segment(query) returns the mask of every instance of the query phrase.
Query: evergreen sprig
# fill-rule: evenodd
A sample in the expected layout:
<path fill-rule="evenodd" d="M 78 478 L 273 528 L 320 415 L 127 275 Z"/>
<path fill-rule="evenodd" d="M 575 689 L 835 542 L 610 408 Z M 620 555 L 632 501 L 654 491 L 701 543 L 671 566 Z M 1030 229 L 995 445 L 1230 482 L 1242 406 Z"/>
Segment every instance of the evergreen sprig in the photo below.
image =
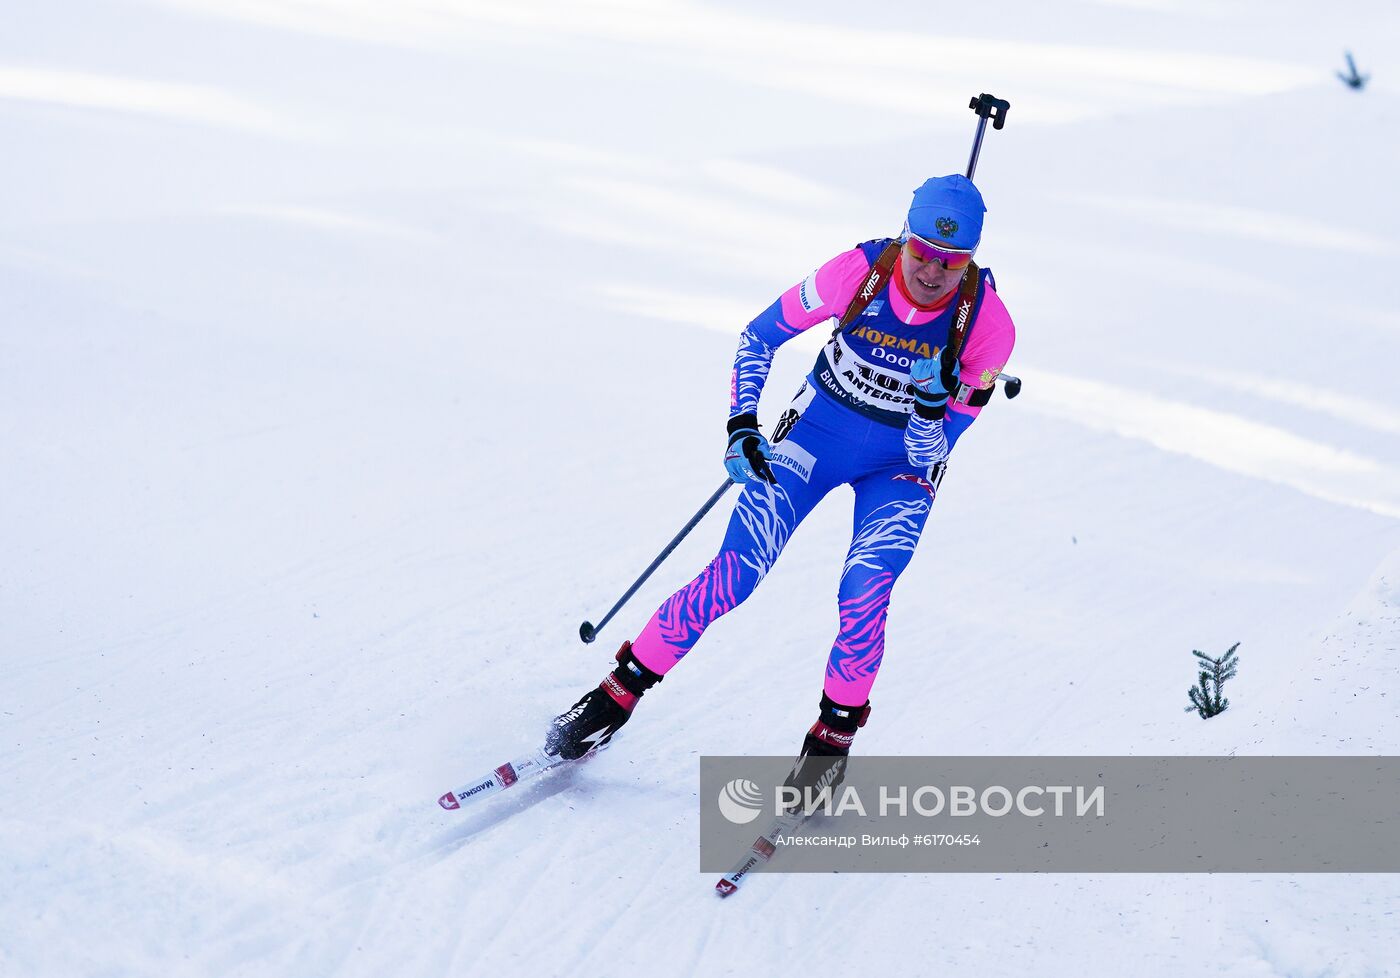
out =
<path fill-rule="evenodd" d="M 1185 708 L 1185 712 L 1197 711 L 1202 718 L 1209 718 L 1223 712 L 1229 705 L 1229 700 L 1223 697 L 1223 683 L 1235 676 L 1238 663 L 1236 652 L 1240 643 L 1236 642 L 1222 656 L 1215 658 L 1193 649 L 1193 655 L 1197 657 L 1201 667 L 1198 683 L 1189 690 L 1190 705 Z"/>

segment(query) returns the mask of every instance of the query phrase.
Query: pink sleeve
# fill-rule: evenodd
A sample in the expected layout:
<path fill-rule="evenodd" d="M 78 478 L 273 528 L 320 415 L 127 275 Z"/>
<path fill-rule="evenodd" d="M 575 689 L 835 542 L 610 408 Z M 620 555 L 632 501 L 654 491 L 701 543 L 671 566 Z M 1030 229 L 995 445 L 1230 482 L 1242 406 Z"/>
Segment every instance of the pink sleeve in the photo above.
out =
<path fill-rule="evenodd" d="M 781 325 L 789 334 L 795 334 L 834 317 L 843 315 L 869 271 L 870 265 L 861 249 L 858 247 L 832 258 L 805 279 L 785 292 L 780 299 Z"/>
<path fill-rule="evenodd" d="M 994 289 L 989 284 L 959 359 L 961 381 L 977 389 L 986 389 L 994 386 L 998 376 L 1009 360 L 1015 341 L 1015 328 L 1007 310 Z M 976 417 L 982 408 L 964 403 L 950 403 L 950 410 Z"/>

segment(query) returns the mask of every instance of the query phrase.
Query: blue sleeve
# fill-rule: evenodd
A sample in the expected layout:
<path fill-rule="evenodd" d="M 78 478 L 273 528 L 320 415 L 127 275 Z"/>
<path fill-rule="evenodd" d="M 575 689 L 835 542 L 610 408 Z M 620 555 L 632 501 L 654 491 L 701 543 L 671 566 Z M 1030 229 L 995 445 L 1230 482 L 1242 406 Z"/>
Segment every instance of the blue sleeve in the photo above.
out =
<path fill-rule="evenodd" d="M 800 282 L 793 285 L 748 325 L 741 336 L 731 381 L 731 415 L 757 412 L 758 402 L 769 372 L 775 350 L 797 334 L 842 315 L 846 311 L 869 272 L 874 257 L 888 244 L 888 240 L 875 240 L 857 246 L 830 259 Z"/>
<path fill-rule="evenodd" d="M 932 419 L 921 416 L 917 411 L 909 417 L 904 434 L 904 443 L 907 457 L 911 464 L 922 467 L 932 466 L 946 459 L 950 450 L 945 431 L 945 422 L 943 418 Z"/>
<path fill-rule="evenodd" d="M 971 425 L 975 419 L 974 415 L 963 413 L 950 407 L 946 414 L 943 425 L 945 435 L 950 452 L 955 445 L 958 439 Z"/>
<path fill-rule="evenodd" d="M 782 302 L 781 297 L 750 323 L 741 334 L 732 372 L 730 416 L 746 413 L 757 413 L 759 400 L 767 379 L 777 347 L 796 334 L 782 327 Z"/>

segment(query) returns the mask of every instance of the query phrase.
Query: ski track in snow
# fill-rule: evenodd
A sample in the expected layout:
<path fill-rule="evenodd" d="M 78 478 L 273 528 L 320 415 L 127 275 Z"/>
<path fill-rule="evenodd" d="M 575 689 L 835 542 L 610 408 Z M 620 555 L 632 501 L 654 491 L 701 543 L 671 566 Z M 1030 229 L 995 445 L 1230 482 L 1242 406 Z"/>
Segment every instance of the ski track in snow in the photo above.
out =
<path fill-rule="evenodd" d="M 763 875 L 726 902 L 696 868 L 699 756 L 793 752 L 815 713 L 850 531 L 850 492 L 836 491 L 803 523 L 752 600 L 717 623 L 602 755 L 460 813 L 437 808 L 440 793 L 535 745 L 547 720 L 603 675 L 610 652 L 714 555 L 728 512 L 701 524 L 593 647 L 576 641 L 718 481 L 729 367 L 740 326 L 832 253 L 897 229 L 909 187 L 965 159 L 973 90 L 1011 98 L 1008 128 L 989 135 L 979 172 L 991 209 L 981 252 L 1018 324 L 1019 400 L 997 397 L 957 449 L 922 545 L 896 589 L 872 717 L 856 744 L 863 754 L 1394 754 L 1400 747 L 1400 401 L 1385 372 L 1400 357 L 1392 148 L 1397 90 L 1383 72 L 1358 96 L 1328 74 L 1353 43 L 1363 70 L 1395 62 L 1396 12 L 1249 2 L 1219 9 L 1185 0 L 1047 8 L 1015 0 L 949 34 L 907 4 L 868 24 L 863 11 L 659 3 L 504 5 L 61 0 L 29 10 L 0 43 L 0 309 L 1 544 L 0 976 L 741 975 L 837 970 L 1003 974 L 1367 978 L 1394 974 L 1400 883 L 1386 875 Z M 1182 712 L 1195 647 L 1216 655 L 1241 641 L 1230 711 L 1206 723 Z M 826 334 L 814 329 L 778 353 L 761 412 L 776 418 Z"/>

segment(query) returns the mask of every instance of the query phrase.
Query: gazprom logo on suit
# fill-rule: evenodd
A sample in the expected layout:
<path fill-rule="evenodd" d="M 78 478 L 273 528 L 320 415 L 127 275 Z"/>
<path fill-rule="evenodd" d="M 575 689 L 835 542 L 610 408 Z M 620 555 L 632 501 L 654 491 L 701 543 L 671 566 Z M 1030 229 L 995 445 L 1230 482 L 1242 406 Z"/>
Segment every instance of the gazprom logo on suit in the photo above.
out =
<path fill-rule="evenodd" d="M 877 299 L 872 301 L 862 315 L 868 317 L 878 315 L 883 308 L 885 300 Z"/>
<path fill-rule="evenodd" d="M 772 464 L 778 465 L 791 471 L 806 483 L 810 481 L 811 473 L 815 463 L 814 455 L 790 440 L 785 440 L 779 444 L 773 446 Z"/>
<path fill-rule="evenodd" d="M 823 301 L 818 292 L 816 283 L 817 271 L 813 271 L 798 287 L 798 295 L 800 303 L 804 311 L 810 313 L 823 305 Z"/>

